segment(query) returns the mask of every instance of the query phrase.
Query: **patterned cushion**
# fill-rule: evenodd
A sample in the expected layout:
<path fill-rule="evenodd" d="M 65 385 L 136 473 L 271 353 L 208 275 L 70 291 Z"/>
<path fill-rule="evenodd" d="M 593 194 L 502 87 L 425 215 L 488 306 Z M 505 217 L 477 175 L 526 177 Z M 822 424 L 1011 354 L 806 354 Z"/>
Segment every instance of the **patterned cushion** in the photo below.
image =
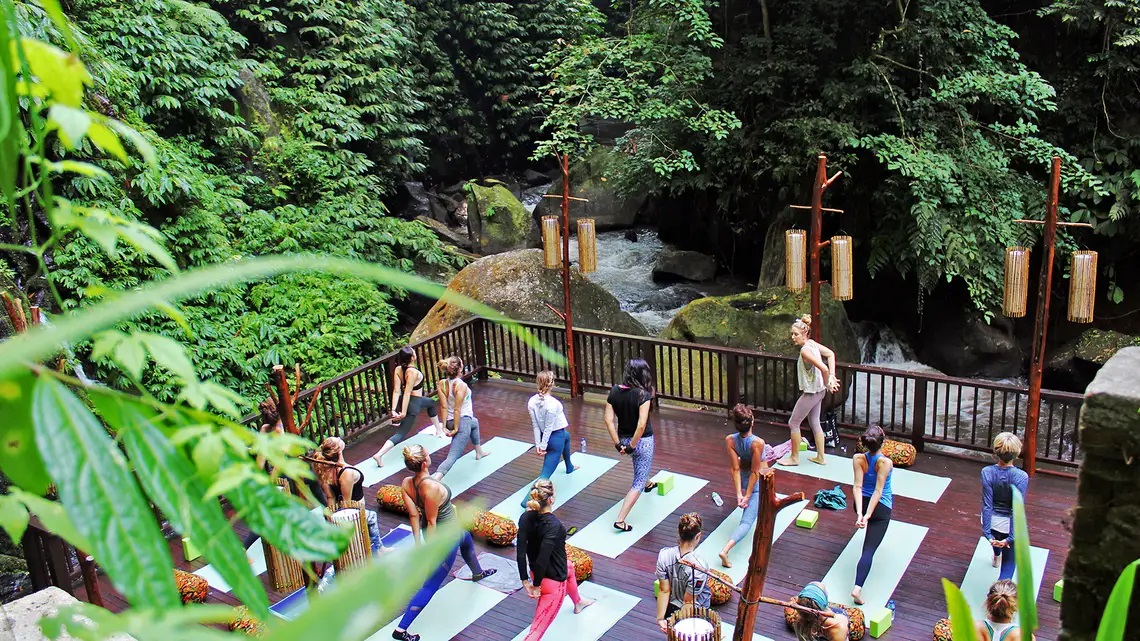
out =
<path fill-rule="evenodd" d="M 725 604 L 731 599 L 732 591 L 729 585 L 733 584 L 731 577 L 724 573 L 716 570 L 711 570 L 710 573 L 723 581 L 709 579 L 708 583 L 711 593 L 711 603 L 713 606 Z"/>
<path fill-rule="evenodd" d="M 912 466 L 915 462 L 917 453 L 915 448 L 912 444 L 891 440 L 886 440 L 881 448 L 880 452 L 891 460 L 896 467 L 904 468 Z M 864 452 L 867 450 L 859 441 L 857 447 L 858 452 Z"/>
<path fill-rule="evenodd" d="M 408 512 L 403 496 L 403 492 L 401 487 L 397 485 L 383 485 L 378 489 L 376 497 L 380 507 L 387 511 L 407 516 Z"/>
<path fill-rule="evenodd" d="M 245 606 L 234 608 L 235 616 L 230 622 L 228 627 L 231 631 L 240 632 L 250 636 L 254 636 L 259 637 L 264 635 L 265 631 L 265 626 L 259 621 L 251 616 Z"/>
<path fill-rule="evenodd" d="M 947 618 L 943 618 L 936 623 L 933 630 L 933 641 L 952 641 L 953 637 L 950 620 Z"/>
<path fill-rule="evenodd" d="M 175 569 L 174 575 L 177 588 L 184 604 L 195 603 L 205 603 L 209 589 L 208 582 L 203 578 L 195 574 Z"/>
<path fill-rule="evenodd" d="M 484 540 L 489 544 L 499 546 L 508 546 L 512 545 L 517 535 L 517 525 L 511 520 L 499 515 L 489 512 L 481 512 L 476 516 L 472 530 L 473 535 Z"/>
<path fill-rule="evenodd" d="M 864 616 L 862 611 L 858 608 L 844 605 L 833 602 L 829 604 L 832 611 L 844 612 L 847 616 L 849 620 L 849 632 L 848 637 L 849 641 L 859 641 L 864 638 L 866 632 Z M 785 619 L 790 628 L 798 619 L 800 614 L 798 610 L 785 607 L 784 609 Z"/>
<path fill-rule="evenodd" d="M 587 580 L 592 576 L 593 564 L 592 558 L 584 551 L 567 543 L 565 547 L 567 560 L 574 565 L 576 578 L 577 582 L 583 582 Z"/>

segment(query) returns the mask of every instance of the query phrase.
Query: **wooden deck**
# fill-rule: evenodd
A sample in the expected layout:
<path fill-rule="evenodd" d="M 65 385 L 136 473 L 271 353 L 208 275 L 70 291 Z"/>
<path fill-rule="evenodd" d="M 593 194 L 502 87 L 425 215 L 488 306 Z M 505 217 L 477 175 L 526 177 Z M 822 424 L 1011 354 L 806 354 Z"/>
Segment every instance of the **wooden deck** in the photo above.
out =
<path fill-rule="evenodd" d="M 710 498 L 712 491 L 731 498 L 733 490 L 724 459 L 721 437 L 730 431 L 722 414 L 663 406 L 653 414 L 656 448 L 654 470 L 665 469 L 709 480 L 709 484 L 615 561 L 595 555 L 594 582 L 642 598 L 637 607 L 602 636 L 606 639 L 655 639 L 661 636 L 656 626 L 652 586 L 657 551 L 675 543 L 677 514 L 698 510 L 704 519 L 706 533 L 713 531 L 732 511 L 731 500 L 718 509 Z M 953 479 L 937 504 L 895 496 L 894 519 L 930 528 L 926 537 L 894 593 L 897 609 L 894 624 L 882 639 L 912 641 L 929 640 L 933 624 L 946 614 L 941 579 L 962 582 L 979 535 L 980 481 L 981 464 L 935 454 L 922 454 L 912 469 Z M 791 527 L 774 543 L 765 594 L 780 599 L 794 595 L 805 582 L 822 579 L 855 532 L 853 514 L 823 511 L 818 525 L 810 530 Z M 1055 639 L 1059 630 L 1059 604 L 1051 600 L 1052 586 L 1060 577 L 1070 538 L 1064 525 L 1075 502 L 1075 480 L 1041 475 L 1031 480 L 1028 504 L 1032 544 L 1050 550 L 1038 604 L 1041 626 L 1037 639 Z M 500 379 L 474 385 L 474 401 L 484 440 L 499 435 L 529 442 L 532 436 L 525 405 L 533 387 Z M 629 462 L 623 462 L 556 510 L 565 524 L 585 526 L 623 498 L 632 474 Z M 535 604 L 520 591 L 501 602 L 454 639 L 508 641 L 530 624 Z M 541 459 L 529 453 L 517 458 L 457 498 L 461 500 L 479 499 L 493 506 L 536 478 Z M 590 454 L 617 458 L 602 422 L 604 399 L 593 394 L 570 402 L 562 392 L 575 444 L 585 435 Z M 777 471 L 778 492 L 802 491 L 809 497 L 836 484 L 801 475 Z M 756 631 L 774 639 L 794 639 L 783 623 L 780 608 L 761 606 Z M 390 432 L 381 429 L 349 447 L 345 458 L 353 463 L 373 454 Z M 762 426 L 756 431 L 771 442 L 787 440 L 786 430 Z M 103 594 L 109 608 L 118 609 L 125 606 L 103 579 Z M 382 532 L 403 522 L 397 516 L 379 511 Z M 718 609 L 723 619 L 735 622 L 736 598 Z M 215 602 L 235 603 L 231 596 L 210 589 Z M 513 558 L 514 549 L 488 548 L 489 552 Z M 202 562 L 178 564 L 184 569 L 195 570 Z M 171 544 L 175 559 L 182 559 L 176 541 Z M 366 493 L 370 507 L 375 507 L 374 491 Z M 832 591 L 848 590 L 851 586 L 831 586 Z M 716 566 L 716 557 L 705 559 Z M 282 596 L 270 592 L 273 601 Z"/>

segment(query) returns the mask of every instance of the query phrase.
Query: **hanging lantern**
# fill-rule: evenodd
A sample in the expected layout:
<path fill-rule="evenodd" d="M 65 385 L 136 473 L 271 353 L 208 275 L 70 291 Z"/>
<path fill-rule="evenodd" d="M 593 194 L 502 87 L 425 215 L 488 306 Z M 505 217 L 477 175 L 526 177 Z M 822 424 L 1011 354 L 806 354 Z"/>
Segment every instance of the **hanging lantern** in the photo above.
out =
<path fill-rule="evenodd" d="M 807 243 L 806 233 L 802 230 L 791 229 L 785 232 L 785 256 L 786 288 L 792 292 L 802 292 L 806 287 Z"/>
<path fill-rule="evenodd" d="M 1068 307 L 1068 320 L 1077 323 L 1088 323 L 1093 320 L 1093 316 L 1096 288 L 1097 252 L 1093 251 L 1077 251 L 1072 254 L 1070 276 L 1070 287 Z"/>
<path fill-rule="evenodd" d="M 1025 316 L 1027 308 L 1030 250 L 1025 247 L 1015 246 L 1006 248 L 1003 305 L 1003 314 L 1008 317 L 1017 318 Z"/>
<path fill-rule="evenodd" d="M 559 216 L 544 216 L 542 219 L 542 231 L 544 258 L 544 267 L 552 269 L 557 268 L 561 266 L 561 249 L 559 223 L 560 221 Z"/>
<path fill-rule="evenodd" d="M 578 231 L 579 271 L 583 274 L 592 273 L 597 271 L 597 260 L 596 231 L 594 219 L 587 218 L 578 220 Z"/>
<path fill-rule="evenodd" d="M 853 246 L 852 237 L 843 235 L 833 237 L 830 242 L 832 271 L 831 286 L 833 299 L 841 301 L 851 300 L 853 296 Z"/>

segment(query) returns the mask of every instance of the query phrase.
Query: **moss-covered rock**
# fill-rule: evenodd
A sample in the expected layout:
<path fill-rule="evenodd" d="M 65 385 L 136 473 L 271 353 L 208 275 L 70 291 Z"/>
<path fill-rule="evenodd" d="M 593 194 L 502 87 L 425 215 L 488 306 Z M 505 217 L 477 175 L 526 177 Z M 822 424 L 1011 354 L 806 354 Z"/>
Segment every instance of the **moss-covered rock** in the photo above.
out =
<path fill-rule="evenodd" d="M 798 349 L 791 340 L 790 329 L 794 320 L 810 311 L 810 293 L 805 291 L 794 295 L 778 285 L 731 296 L 701 298 L 682 308 L 659 336 L 664 339 L 749 350 L 794 357 L 798 355 Z M 753 364 L 741 363 L 741 398 L 751 405 L 783 410 L 790 409 L 798 395 L 794 368 L 775 362 L 760 370 Z M 821 307 L 822 343 L 835 351 L 839 362 L 858 363 L 860 355 L 857 335 L 841 303 L 832 299 L 829 286 L 823 285 Z M 694 363 L 691 368 L 686 355 L 682 352 L 680 367 L 670 364 L 663 368 L 664 385 L 669 385 L 669 371 L 681 371 L 678 383 L 687 395 L 717 398 L 725 372 L 725 365 L 715 358 L 713 363 Z M 690 391 L 689 369 L 706 372 L 706 376 L 694 378 Z"/>
<path fill-rule="evenodd" d="M 1045 372 L 1045 384 L 1052 389 L 1062 389 L 1080 393 L 1084 391 L 1104 364 L 1122 348 L 1132 346 L 1140 346 L 1140 336 L 1131 335 L 1108 330 L 1087 329 L 1079 337 L 1063 346 L 1051 357 Z"/>
<path fill-rule="evenodd" d="M 608 147 L 598 146 L 586 157 L 571 164 L 570 173 L 571 196 L 584 199 L 588 202 L 572 201 L 570 207 L 571 220 L 575 221 L 581 218 L 593 218 L 598 231 L 633 227 L 648 198 L 647 191 L 619 193 L 614 180 L 621 158 L 618 152 Z M 535 209 L 535 217 L 560 214 L 561 201 L 556 198 L 544 198 Z M 562 181 L 559 176 L 551 185 L 547 195 L 562 195 Z"/>
<path fill-rule="evenodd" d="M 469 182 L 464 188 L 468 205 L 468 225 L 475 252 L 486 255 L 509 251 L 526 247 L 536 233 L 536 226 L 533 219 L 519 200 L 502 184 L 483 186 Z"/>
<path fill-rule="evenodd" d="M 462 269 L 448 285 L 448 289 L 479 301 L 516 320 L 560 324 L 561 320 L 545 304 L 559 309 L 563 306 L 560 271 L 543 268 L 542 250 L 528 249 L 501 253 L 479 259 Z M 572 270 L 571 277 L 572 310 L 575 326 L 612 332 L 645 336 L 646 329 L 629 314 L 621 310 L 617 300 L 606 290 Z M 414 342 L 468 319 L 472 314 L 450 303 L 438 300 L 411 335 Z"/>

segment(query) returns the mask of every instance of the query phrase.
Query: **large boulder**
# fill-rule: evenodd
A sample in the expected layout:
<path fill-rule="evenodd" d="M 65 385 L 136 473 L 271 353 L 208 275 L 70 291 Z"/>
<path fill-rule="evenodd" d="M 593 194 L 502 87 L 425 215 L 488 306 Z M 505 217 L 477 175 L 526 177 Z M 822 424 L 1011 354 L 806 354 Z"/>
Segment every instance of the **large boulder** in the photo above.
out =
<path fill-rule="evenodd" d="M 546 305 L 561 309 L 563 300 L 560 270 L 543 268 L 542 250 L 528 249 L 501 253 L 479 259 L 462 269 L 448 284 L 448 289 L 481 302 L 515 320 L 559 324 L 563 323 Z M 643 336 L 647 335 L 645 328 L 629 314 L 621 310 L 616 298 L 606 290 L 572 270 L 571 275 L 572 312 L 575 326 L 611 332 Z M 412 334 L 412 341 L 420 340 L 469 318 L 473 314 L 449 302 L 437 301 Z"/>
<path fill-rule="evenodd" d="M 1083 393 L 1103 365 L 1122 348 L 1132 346 L 1140 346 L 1140 336 L 1131 335 L 1108 330 L 1087 329 L 1078 338 L 1068 343 L 1054 353 L 1047 365 L 1044 373 L 1045 385 L 1051 389 L 1059 389 Z"/>
<path fill-rule="evenodd" d="M 597 231 L 629 228 L 634 226 L 639 214 L 645 206 L 648 199 L 648 192 L 643 190 L 620 194 L 613 178 L 621 159 L 618 152 L 605 147 L 598 147 L 584 159 L 571 165 L 570 176 L 571 196 L 585 199 L 589 202 L 571 201 L 570 214 L 572 222 L 582 218 L 594 218 Z M 561 206 L 560 198 L 543 198 L 535 208 L 534 215 L 537 220 L 546 215 L 559 215 Z M 562 196 L 562 180 L 559 176 L 551 185 L 546 194 Z"/>
<path fill-rule="evenodd" d="M 420 216 L 427 217 L 432 215 L 429 194 L 422 182 L 414 181 L 405 181 L 398 184 L 394 210 L 401 213 L 407 218 L 411 219 Z"/>
<path fill-rule="evenodd" d="M 250 69 L 243 69 L 237 74 L 241 82 L 235 93 L 240 113 L 248 125 L 260 128 L 266 138 L 275 138 L 281 135 L 281 129 L 272 106 L 272 100 L 267 89 L 262 81 Z"/>
<path fill-rule="evenodd" d="M 509 251 L 526 247 L 536 235 L 536 226 L 533 219 L 519 200 L 505 185 L 496 183 L 489 186 L 483 186 L 469 182 L 464 188 L 467 204 L 467 224 L 475 251 L 485 255 Z"/>
<path fill-rule="evenodd" d="M 712 257 L 698 252 L 692 251 L 667 249 L 660 252 L 652 272 L 653 280 L 659 282 L 675 282 L 683 280 L 700 282 L 710 280 L 715 276 L 717 268 L 716 260 Z"/>
<path fill-rule="evenodd" d="M 1006 378 L 1022 375 L 1026 357 L 1025 353 L 1014 335 L 1012 322 L 1003 317 L 995 317 L 989 324 L 978 312 L 958 310 L 943 314 L 927 314 L 925 318 L 922 331 L 918 334 L 919 346 L 917 350 L 918 360 L 948 375 L 962 377 Z"/>
<path fill-rule="evenodd" d="M 799 317 L 810 312 L 810 292 L 791 293 L 779 285 L 730 296 L 701 298 L 682 308 L 661 334 L 659 338 L 796 357 L 799 351 L 790 337 L 791 324 Z M 778 410 L 790 410 L 799 394 L 794 369 L 779 362 L 768 361 L 764 367 L 758 368 L 755 363 L 740 363 L 741 400 L 751 405 Z M 835 351 L 839 362 L 860 363 L 858 338 L 841 302 L 832 300 L 829 286 L 823 285 L 821 292 L 822 343 Z M 692 363 L 691 369 L 704 369 L 713 375 L 693 377 L 692 390 L 685 389 L 686 394 L 698 397 L 715 396 L 722 387 L 721 378 L 725 376 L 726 366 L 714 357 L 712 364 Z M 682 388 L 688 388 L 690 364 L 685 353 L 680 353 L 681 364 L 662 367 L 666 377 L 673 370 L 681 372 L 679 383 Z M 831 408 L 842 398 L 829 398 L 824 405 Z"/>
<path fill-rule="evenodd" d="M 452 227 L 443 222 L 430 217 L 418 216 L 416 220 L 435 233 L 438 238 L 443 241 L 451 244 L 463 250 L 470 251 L 472 248 L 472 242 L 463 229 L 456 227 Z"/>
<path fill-rule="evenodd" d="M 766 233 L 762 251 L 760 272 L 757 284 L 762 287 L 769 286 L 784 285 L 786 277 L 786 249 L 785 232 L 792 227 L 792 217 L 788 215 L 782 215 L 770 224 Z"/>

